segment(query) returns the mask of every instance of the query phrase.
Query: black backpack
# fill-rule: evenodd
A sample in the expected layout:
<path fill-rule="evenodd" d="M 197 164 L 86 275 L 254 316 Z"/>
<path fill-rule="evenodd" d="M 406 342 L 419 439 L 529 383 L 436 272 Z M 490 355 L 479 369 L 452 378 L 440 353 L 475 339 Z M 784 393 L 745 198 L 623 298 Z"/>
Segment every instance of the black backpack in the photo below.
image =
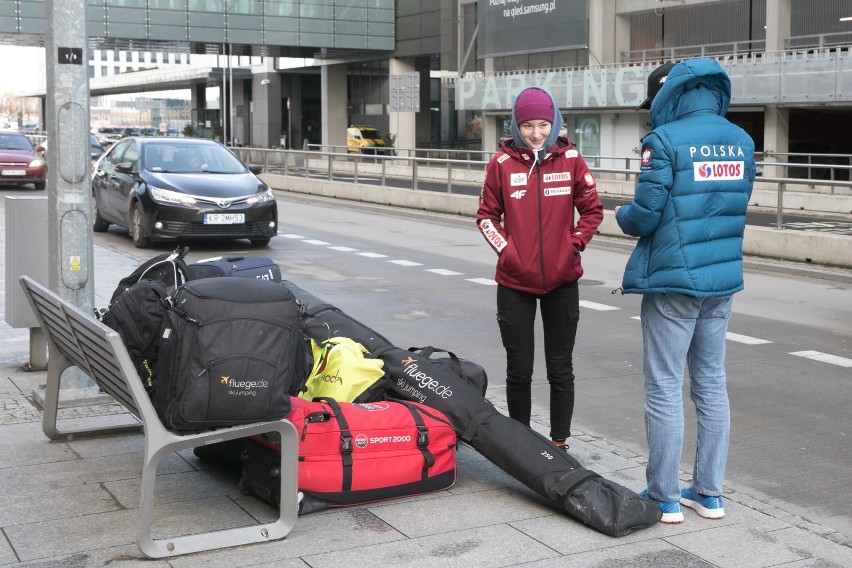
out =
<path fill-rule="evenodd" d="M 165 283 L 159 280 L 141 279 L 115 297 L 106 311 L 100 316 L 103 323 L 118 332 L 146 389 L 150 393 L 155 384 L 158 349 L 157 340 L 159 336 L 161 324 L 169 305 L 168 297 Z"/>
<path fill-rule="evenodd" d="M 169 305 L 169 295 L 188 280 L 188 269 L 184 259 L 189 251 L 188 246 L 179 246 L 173 252 L 160 254 L 148 260 L 120 281 L 113 294 L 107 309 L 95 310 L 96 315 L 103 323 L 118 332 L 149 395 L 154 387 L 157 370 L 158 340 L 161 323 Z"/>
<path fill-rule="evenodd" d="M 282 418 L 290 410 L 290 396 L 301 391 L 309 371 L 301 304 L 290 290 L 278 283 L 246 278 L 207 278 L 186 282 L 173 296 L 172 305 L 167 311 L 160 334 L 157 384 L 152 397 L 153 404 L 165 426 L 173 431 L 189 431 Z"/>
<path fill-rule="evenodd" d="M 142 280 L 154 280 L 163 282 L 166 286 L 168 293 L 173 293 L 175 289 L 189 280 L 189 270 L 184 259 L 189 251 L 189 246 L 178 246 L 173 252 L 160 254 L 146 261 L 130 274 L 120 281 L 110 300 L 110 305 L 121 294 L 133 285 Z"/>

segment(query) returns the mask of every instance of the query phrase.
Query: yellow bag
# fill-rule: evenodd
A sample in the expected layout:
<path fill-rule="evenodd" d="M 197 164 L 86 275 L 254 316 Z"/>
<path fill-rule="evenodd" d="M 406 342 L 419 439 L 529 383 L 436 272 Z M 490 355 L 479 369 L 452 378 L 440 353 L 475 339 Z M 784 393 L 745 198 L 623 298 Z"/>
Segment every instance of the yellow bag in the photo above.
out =
<path fill-rule="evenodd" d="M 380 400 L 386 387 L 385 381 L 380 381 L 384 376 L 383 361 L 368 355 L 368 350 L 361 344 L 347 337 L 333 337 L 319 344 L 311 340 L 314 362 L 312 370 L 306 382 L 306 391 L 300 393 L 299 397 L 310 401 L 318 397 L 332 398 L 340 402 L 366 402 Z"/>

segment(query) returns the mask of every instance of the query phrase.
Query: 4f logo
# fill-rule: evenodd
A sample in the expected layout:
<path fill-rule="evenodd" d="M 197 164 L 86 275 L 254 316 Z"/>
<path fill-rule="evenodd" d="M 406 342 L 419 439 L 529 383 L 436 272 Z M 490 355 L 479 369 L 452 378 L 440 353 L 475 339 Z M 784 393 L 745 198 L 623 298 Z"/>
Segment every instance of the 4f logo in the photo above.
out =
<path fill-rule="evenodd" d="M 510 194 L 512 198 L 520 200 L 525 194 L 527 190 L 517 190 Z"/>

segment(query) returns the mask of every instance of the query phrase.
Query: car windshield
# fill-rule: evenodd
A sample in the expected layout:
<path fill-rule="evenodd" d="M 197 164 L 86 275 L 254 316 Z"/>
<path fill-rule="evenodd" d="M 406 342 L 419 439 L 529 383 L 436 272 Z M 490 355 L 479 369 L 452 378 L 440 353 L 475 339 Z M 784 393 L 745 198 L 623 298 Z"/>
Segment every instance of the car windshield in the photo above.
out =
<path fill-rule="evenodd" d="M 241 161 L 225 148 L 216 144 L 146 144 L 144 150 L 144 167 L 151 172 L 160 173 L 200 173 L 243 174 L 248 170 Z"/>
<path fill-rule="evenodd" d="M 362 130 L 361 133 L 362 133 L 362 137 L 366 139 L 380 139 L 381 137 L 380 133 L 378 131 L 374 130 Z"/>
<path fill-rule="evenodd" d="M 7 150 L 26 150 L 31 151 L 34 149 L 30 141 L 24 136 L 12 134 L 4 134 L 0 133 L 0 149 Z"/>

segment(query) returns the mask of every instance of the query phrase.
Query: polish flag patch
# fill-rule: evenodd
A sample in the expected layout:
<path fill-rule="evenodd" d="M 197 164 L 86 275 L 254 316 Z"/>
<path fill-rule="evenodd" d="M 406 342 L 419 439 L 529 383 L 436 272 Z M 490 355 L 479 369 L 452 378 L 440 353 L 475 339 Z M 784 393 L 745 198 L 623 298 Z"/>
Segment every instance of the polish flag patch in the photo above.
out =
<path fill-rule="evenodd" d="M 650 164 L 651 160 L 651 152 L 650 148 L 646 148 L 643 152 L 641 161 L 642 165 L 646 165 Z"/>

